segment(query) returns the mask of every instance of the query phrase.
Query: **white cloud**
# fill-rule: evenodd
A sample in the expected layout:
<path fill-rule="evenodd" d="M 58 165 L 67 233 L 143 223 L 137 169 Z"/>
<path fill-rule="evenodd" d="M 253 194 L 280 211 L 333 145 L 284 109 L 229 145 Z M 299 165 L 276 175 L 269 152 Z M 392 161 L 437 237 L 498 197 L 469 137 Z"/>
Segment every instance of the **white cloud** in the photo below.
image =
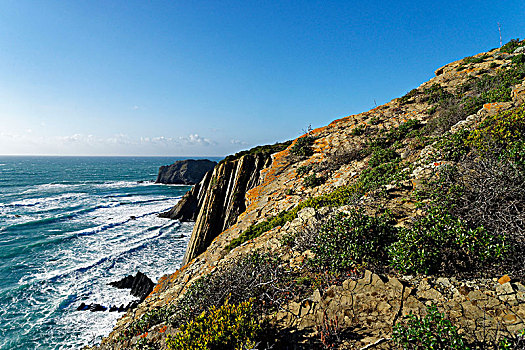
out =
<path fill-rule="evenodd" d="M 248 144 L 247 142 L 240 140 L 235 139 L 231 139 L 230 142 L 230 144 L 244 146 Z"/>
<path fill-rule="evenodd" d="M 191 134 L 186 137 L 179 137 L 179 139 L 183 144 L 188 145 L 201 145 L 208 146 L 213 144 L 217 144 L 215 142 L 207 138 L 203 138 L 196 133 L 195 134 Z"/>
<path fill-rule="evenodd" d="M 132 137 L 121 133 L 106 137 L 102 137 L 92 134 L 77 133 L 64 136 L 46 136 L 38 135 L 36 131 L 23 130 L 25 132 L 14 132 L 0 131 L 0 150 L 6 154 L 40 154 L 89 155 L 138 154 L 171 154 L 198 155 L 207 153 L 206 148 L 217 143 L 196 133 L 193 133 L 183 137 L 153 136 Z"/>

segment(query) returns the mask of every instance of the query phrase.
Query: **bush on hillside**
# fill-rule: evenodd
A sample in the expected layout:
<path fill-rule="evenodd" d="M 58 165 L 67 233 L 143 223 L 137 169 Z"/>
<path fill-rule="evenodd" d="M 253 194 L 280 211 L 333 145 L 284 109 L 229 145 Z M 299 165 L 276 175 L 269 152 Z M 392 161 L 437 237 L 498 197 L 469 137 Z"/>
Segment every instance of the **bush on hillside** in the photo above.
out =
<path fill-rule="evenodd" d="M 519 38 L 515 39 L 512 39 L 507 43 L 500 48 L 500 52 L 511 53 L 515 51 L 518 47 L 525 45 L 525 42 L 520 40 Z"/>
<path fill-rule="evenodd" d="M 234 349 L 242 350 L 256 347 L 256 339 L 262 333 L 262 328 L 253 309 L 252 301 L 247 301 L 236 304 L 231 304 L 227 301 L 219 307 L 213 306 L 189 322 L 181 326 L 178 333 L 173 336 L 168 336 L 166 343 L 169 350 L 229 350 Z"/>
<path fill-rule="evenodd" d="M 216 270 L 192 283 L 183 296 L 174 303 L 149 311 L 130 324 L 125 334 L 128 338 L 145 332 L 152 326 L 163 323 L 176 327 L 188 322 L 198 315 L 212 308 L 224 305 L 227 300 L 231 303 L 238 304 L 254 298 L 252 307 L 254 311 L 259 313 L 263 306 L 268 309 L 273 310 L 286 303 L 294 294 L 294 276 L 286 270 L 278 259 L 272 258 L 269 254 L 254 252 L 222 270 Z"/>
<path fill-rule="evenodd" d="M 371 156 L 368 162 L 369 167 L 372 168 L 376 167 L 382 164 L 391 162 L 396 160 L 400 158 L 399 154 L 394 151 L 393 149 L 387 148 L 375 148 L 372 152 Z"/>
<path fill-rule="evenodd" d="M 291 148 L 290 151 L 291 154 L 297 157 L 308 157 L 312 155 L 313 154 L 313 150 L 311 146 L 316 139 L 316 137 L 305 135 L 298 139 L 297 140 Z"/>
<path fill-rule="evenodd" d="M 369 216 L 359 211 L 352 210 L 350 213 L 346 214 L 341 213 L 330 219 L 323 225 L 312 249 L 315 255 L 312 261 L 314 266 L 323 270 L 327 269 L 331 271 L 338 272 L 357 268 L 365 264 L 370 264 L 374 265 L 386 263 L 387 259 L 386 248 L 394 241 L 396 234 L 396 230 L 391 224 L 391 219 L 386 215 L 377 216 L 375 217 Z"/>
<path fill-rule="evenodd" d="M 319 177 L 315 174 L 312 174 L 304 178 L 304 185 L 307 187 L 311 188 L 316 187 L 324 183 L 325 180 L 324 177 L 320 176 Z"/>
<path fill-rule="evenodd" d="M 415 350 L 438 349 L 442 350 L 449 349 L 468 350 L 469 348 L 463 337 L 459 334 L 458 330 L 450 321 L 445 318 L 444 314 L 439 312 L 436 306 L 433 305 L 427 308 L 427 314 L 423 319 L 412 314 L 407 315 L 402 322 L 398 323 L 394 326 L 392 337 L 395 343 L 402 348 L 408 350 Z"/>
<path fill-rule="evenodd" d="M 288 141 L 280 143 L 276 143 L 272 145 L 265 145 L 257 146 L 248 150 L 242 151 L 237 153 L 233 155 L 229 155 L 219 162 L 220 164 L 226 162 L 233 161 L 240 158 L 245 155 L 249 154 L 253 155 L 258 154 L 271 154 L 279 152 L 285 149 L 290 145 L 292 141 Z"/>
<path fill-rule="evenodd" d="M 409 228 L 403 228 L 399 230 L 397 242 L 393 243 L 389 249 L 389 253 L 391 260 L 391 266 L 400 272 L 407 273 L 429 274 L 439 272 L 451 273 L 465 271 L 477 267 L 482 263 L 490 261 L 500 261 L 506 249 L 504 236 L 495 234 L 482 227 L 471 227 L 463 220 L 454 217 L 443 208 L 439 207 L 434 207 L 429 209 L 426 215 L 417 219 Z"/>

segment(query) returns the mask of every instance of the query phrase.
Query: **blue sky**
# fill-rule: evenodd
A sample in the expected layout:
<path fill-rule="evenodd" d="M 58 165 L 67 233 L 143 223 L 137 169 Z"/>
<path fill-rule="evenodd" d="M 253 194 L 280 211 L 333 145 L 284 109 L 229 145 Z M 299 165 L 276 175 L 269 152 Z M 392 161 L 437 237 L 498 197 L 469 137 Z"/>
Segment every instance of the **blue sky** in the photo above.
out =
<path fill-rule="evenodd" d="M 502 28 L 503 41 L 525 36 L 525 1 L 262 1 L 130 1 L 46 1 L 2 0 L 0 7 L 0 154 L 73 155 L 130 155 L 223 156 L 252 146 L 295 138 L 310 124 L 314 127 L 322 126 L 337 118 L 361 112 L 400 96 L 432 77 L 434 69 L 452 61 L 499 46 L 498 21 Z"/>

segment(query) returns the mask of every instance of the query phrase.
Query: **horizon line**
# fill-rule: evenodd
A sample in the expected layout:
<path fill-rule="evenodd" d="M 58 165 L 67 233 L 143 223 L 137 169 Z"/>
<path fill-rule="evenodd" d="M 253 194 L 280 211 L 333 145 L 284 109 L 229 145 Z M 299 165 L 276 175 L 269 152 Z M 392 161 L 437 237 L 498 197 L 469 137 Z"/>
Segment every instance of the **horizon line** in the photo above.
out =
<path fill-rule="evenodd" d="M 200 156 L 170 155 L 72 155 L 50 154 L 0 154 L 0 157 L 168 157 L 191 158 L 223 158 L 227 156 L 212 156 L 214 155 Z"/>

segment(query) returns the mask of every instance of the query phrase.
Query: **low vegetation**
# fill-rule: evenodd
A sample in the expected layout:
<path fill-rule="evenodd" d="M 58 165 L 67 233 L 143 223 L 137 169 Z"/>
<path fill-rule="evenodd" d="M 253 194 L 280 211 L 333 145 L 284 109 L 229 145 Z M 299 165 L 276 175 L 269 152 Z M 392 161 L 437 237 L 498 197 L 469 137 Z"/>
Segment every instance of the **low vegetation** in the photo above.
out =
<path fill-rule="evenodd" d="M 437 349 L 448 349 L 469 350 L 467 343 L 456 327 L 440 313 L 435 305 L 433 305 L 427 308 L 427 314 L 423 319 L 412 314 L 408 315 L 403 321 L 396 324 L 393 330 L 393 339 L 395 343 L 403 349 L 412 350 Z"/>
<path fill-rule="evenodd" d="M 189 322 L 182 325 L 174 336 L 167 338 L 167 347 L 171 350 L 228 350 L 232 349 L 239 350 L 254 348 L 256 344 L 256 340 L 261 332 L 261 326 L 258 318 L 252 308 L 252 301 L 246 301 L 235 305 L 229 304 L 227 300 L 224 304 L 219 307 L 213 306 Z"/>
<path fill-rule="evenodd" d="M 306 135 L 299 138 L 290 149 L 290 153 L 294 156 L 302 158 L 311 156 L 313 153 L 312 145 L 316 138 L 307 134 Z"/>
<path fill-rule="evenodd" d="M 509 53 L 511 53 L 515 51 L 518 47 L 525 46 L 525 39 L 524 41 L 520 41 L 519 37 L 518 39 L 512 39 L 507 43 L 500 48 L 500 52 Z"/>
<path fill-rule="evenodd" d="M 497 261 L 501 260 L 506 248 L 504 237 L 490 233 L 482 227 L 471 228 L 465 221 L 454 217 L 441 208 L 435 207 L 427 211 L 426 215 L 416 220 L 410 227 L 399 230 L 398 239 L 389 249 L 389 254 L 391 258 L 391 266 L 403 273 L 429 274 L 438 272 L 450 274 L 474 269 L 484 263 Z"/>
<path fill-rule="evenodd" d="M 257 146 L 248 150 L 242 151 L 237 153 L 233 155 L 230 155 L 221 160 L 220 163 L 233 161 L 238 159 L 245 155 L 252 154 L 250 155 L 261 154 L 271 154 L 279 152 L 287 148 L 293 141 L 287 141 L 280 143 L 276 143 L 272 145 L 267 145 Z"/>
<path fill-rule="evenodd" d="M 359 211 L 353 210 L 346 214 L 341 213 L 327 221 L 322 227 L 316 239 L 312 250 L 315 254 L 312 263 L 316 268 L 338 272 L 360 268 L 366 265 L 374 265 L 383 264 L 387 259 L 386 249 L 396 238 L 396 229 L 391 225 L 392 220 L 387 214 L 374 217 L 369 216 Z"/>

